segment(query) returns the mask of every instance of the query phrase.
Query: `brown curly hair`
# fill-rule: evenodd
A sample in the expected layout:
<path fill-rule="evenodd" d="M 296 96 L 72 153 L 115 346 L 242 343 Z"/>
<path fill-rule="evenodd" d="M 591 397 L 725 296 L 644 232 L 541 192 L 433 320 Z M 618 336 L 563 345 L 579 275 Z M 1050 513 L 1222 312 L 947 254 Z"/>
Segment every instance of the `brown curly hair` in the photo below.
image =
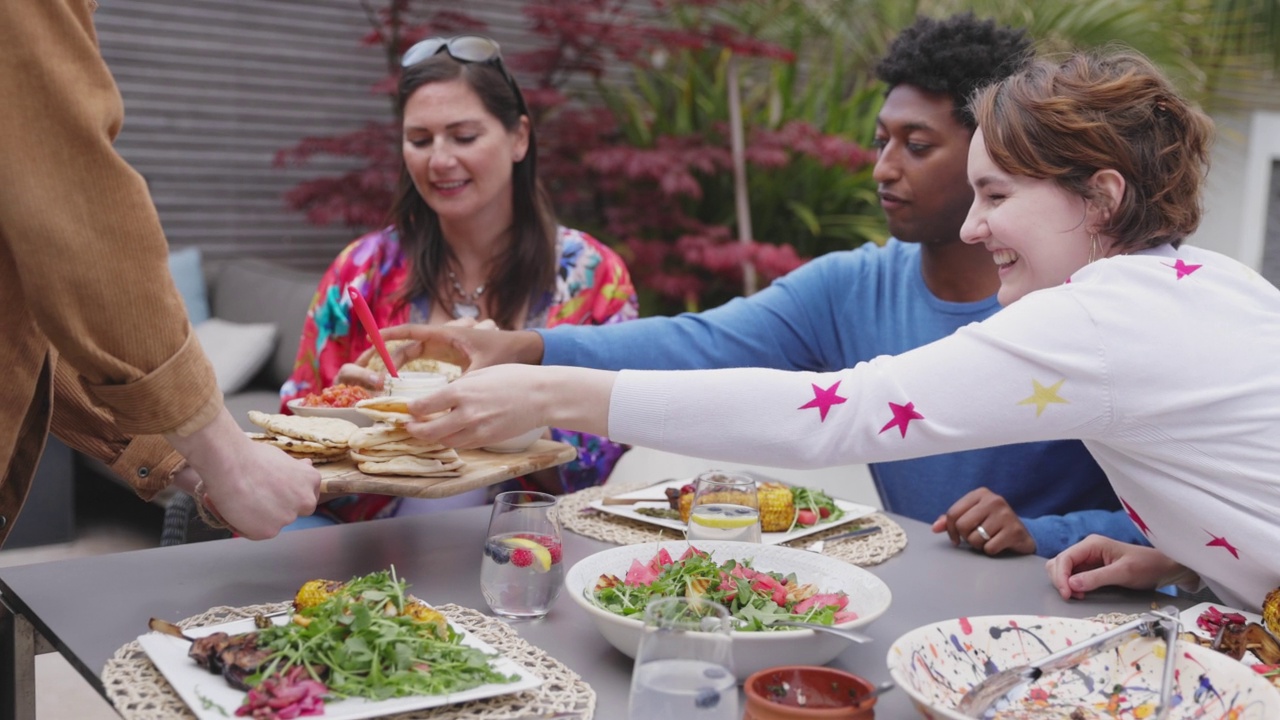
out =
<path fill-rule="evenodd" d="M 1060 62 L 1040 60 L 1021 72 L 977 91 L 969 102 L 993 163 L 1009 174 L 1052 180 L 1090 202 L 1103 202 L 1092 189 L 1089 181 L 1099 169 L 1113 169 L 1125 177 L 1125 194 L 1096 231 L 1113 238 L 1120 253 L 1168 244 L 1176 246 L 1197 227 L 1201 217 L 1201 188 L 1208 166 L 1213 124 L 1206 114 L 1179 95 L 1167 78 L 1144 56 L 1132 50 L 1113 50 L 1073 54 Z"/>

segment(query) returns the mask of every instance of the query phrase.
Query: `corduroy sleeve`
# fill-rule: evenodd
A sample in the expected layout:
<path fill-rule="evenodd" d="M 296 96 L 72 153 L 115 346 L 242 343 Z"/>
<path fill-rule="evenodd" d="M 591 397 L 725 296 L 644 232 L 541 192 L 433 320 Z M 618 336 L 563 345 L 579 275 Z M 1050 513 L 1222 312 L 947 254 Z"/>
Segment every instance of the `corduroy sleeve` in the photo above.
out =
<path fill-rule="evenodd" d="M 86 381 L 91 395 L 109 407 L 119 430 L 131 434 L 190 433 L 209 423 L 222 405 L 212 369 L 195 340 L 167 266 L 167 244 L 143 178 L 120 157 L 112 145 L 123 119 L 122 100 L 98 49 L 92 21 L 92 4 L 86 0 L 9 0 L 0 4 L 0 97 L 5 98 L 5 111 L 0 114 L 0 231 L 7 238 L 25 299 L 43 334 Z"/>
<path fill-rule="evenodd" d="M 132 436 L 119 430 L 109 411 L 95 402 L 86 391 L 79 376 L 65 361 L 58 361 L 55 366 L 54 383 L 54 398 L 51 432 L 73 448 L 108 465 L 115 474 L 127 483 L 146 501 L 173 482 L 173 477 L 185 464 L 185 460 L 159 435 Z"/>

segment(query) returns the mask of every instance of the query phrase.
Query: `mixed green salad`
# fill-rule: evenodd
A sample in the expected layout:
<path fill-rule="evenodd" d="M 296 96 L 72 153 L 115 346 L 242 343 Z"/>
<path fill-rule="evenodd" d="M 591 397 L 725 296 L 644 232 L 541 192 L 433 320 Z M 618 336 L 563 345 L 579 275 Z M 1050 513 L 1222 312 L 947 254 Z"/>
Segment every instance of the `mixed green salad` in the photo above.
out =
<path fill-rule="evenodd" d="M 286 623 L 259 630 L 259 644 L 273 652 L 250 684 L 297 669 L 324 684 L 328 695 L 339 698 L 361 697 L 376 701 L 410 695 L 437 695 L 457 692 L 489 683 L 507 683 L 518 679 L 493 670 L 494 657 L 462 643 L 462 637 L 438 612 L 408 594 L 405 582 L 386 570 L 353 579 L 315 605 L 301 609 Z"/>
<path fill-rule="evenodd" d="M 843 591 L 823 593 L 812 583 L 801 584 L 794 573 L 787 574 L 755 570 L 749 560 L 731 559 L 719 563 L 708 553 L 690 546 L 680 558 L 673 560 L 666 549 L 660 549 L 647 564 L 634 559 L 624 579 L 619 579 L 616 575 L 602 574 L 589 594 L 599 607 L 622 616 L 639 616 L 650 601 L 667 597 L 701 598 L 723 604 L 735 619 L 738 631 L 762 631 L 788 629 L 774 626 L 778 620 L 811 622 L 830 625 L 857 619 L 857 613 L 847 608 L 849 597 Z"/>
<path fill-rule="evenodd" d="M 819 489 L 797 486 L 792 486 L 790 490 L 793 497 L 793 502 L 796 509 L 793 523 L 787 530 L 788 532 L 798 527 L 806 528 L 822 523 L 832 523 L 844 517 L 844 512 L 829 495 Z"/>

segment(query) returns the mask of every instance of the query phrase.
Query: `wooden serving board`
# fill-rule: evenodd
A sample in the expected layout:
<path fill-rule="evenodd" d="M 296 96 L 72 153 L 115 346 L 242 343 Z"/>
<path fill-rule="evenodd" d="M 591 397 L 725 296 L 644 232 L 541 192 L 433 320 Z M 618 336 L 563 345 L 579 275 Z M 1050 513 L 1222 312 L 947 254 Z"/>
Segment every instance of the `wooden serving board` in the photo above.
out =
<path fill-rule="evenodd" d="M 365 474 L 357 469 L 354 462 L 349 459 L 317 466 L 321 476 L 321 493 L 368 493 L 420 498 L 442 498 L 494 484 L 535 471 L 558 466 L 577 458 L 577 449 L 570 445 L 540 438 L 527 450 L 521 453 L 495 453 L 478 449 L 457 451 L 464 464 L 461 476 L 436 478 Z"/>

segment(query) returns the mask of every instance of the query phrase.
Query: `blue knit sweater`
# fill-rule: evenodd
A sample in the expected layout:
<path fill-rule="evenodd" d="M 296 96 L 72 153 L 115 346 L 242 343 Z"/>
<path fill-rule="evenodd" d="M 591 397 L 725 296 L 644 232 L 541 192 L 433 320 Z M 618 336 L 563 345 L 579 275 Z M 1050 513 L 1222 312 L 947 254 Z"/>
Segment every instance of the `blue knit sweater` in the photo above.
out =
<path fill-rule="evenodd" d="M 1000 308 L 994 297 L 971 303 L 946 302 L 933 295 L 923 282 L 919 246 L 891 239 L 884 247 L 868 245 L 856 250 L 830 253 L 813 260 L 757 294 L 702 313 L 650 318 L 604 327 L 563 326 L 539 331 L 545 344 L 543 364 L 615 369 L 699 369 L 754 366 L 791 370 L 829 371 L 850 367 L 880 355 L 897 355 L 951 334 L 961 326 L 987 318 Z M 1006 446 L 871 465 L 872 474 L 886 510 L 931 523 L 962 495 L 983 485 L 1006 498 L 1034 537 L 1039 555 L 1050 557 L 1093 532 L 1133 543 L 1148 544 L 1121 508 L 1105 476 L 1079 441 L 1062 441 Z"/>

